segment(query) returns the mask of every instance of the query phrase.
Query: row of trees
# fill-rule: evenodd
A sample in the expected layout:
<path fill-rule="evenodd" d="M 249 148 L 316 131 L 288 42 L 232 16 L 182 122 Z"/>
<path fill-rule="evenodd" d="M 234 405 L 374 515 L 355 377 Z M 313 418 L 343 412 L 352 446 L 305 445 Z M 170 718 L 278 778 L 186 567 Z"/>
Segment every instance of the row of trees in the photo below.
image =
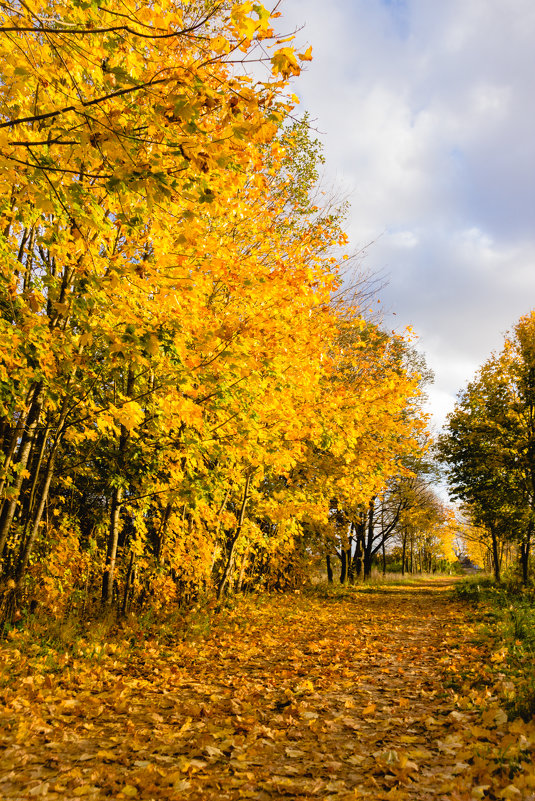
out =
<path fill-rule="evenodd" d="M 504 554 L 516 549 L 520 563 L 523 582 L 528 583 L 530 555 L 535 517 L 535 311 L 520 319 L 510 334 L 506 336 L 502 350 L 492 355 L 460 395 L 455 409 L 449 417 L 447 428 L 439 443 L 439 454 L 446 467 L 453 496 L 461 501 L 467 540 L 488 555 L 496 577 L 499 581 Z"/>
<path fill-rule="evenodd" d="M 415 404 L 420 377 L 406 342 L 365 319 L 341 290 L 342 259 L 335 254 L 346 244 L 339 211 L 313 203 L 319 154 L 306 123 L 290 117 L 294 104 L 286 85 L 311 52 L 296 53 L 272 31 L 278 15 L 252 3 L 168 0 L 158 5 L 115 0 L 66 4 L 37 0 L 32 7 L 16 2 L 0 10 L 0 336 L 3 344 L 0 360 L 0 562 L 5 614 L 29 594 L 51 605 L 84 604 L 98 593 L 104 604 L 126 608 L 136 599 L 164 603 L 210 589 L 218 594 L 261 581 L 273 584 L 296 580 L 303 561 L 313 552 L 324 552 L 334 503 L 365 508 L 422 448 L 423 416 Z M 267 65 L 263 81 L 252 79 L 248 60 Z"/>
<path fill-rule="evenodd" d="M 457 561 L 455 549 L 458 527 L 452 509 L 442 501 L 434 488 L 439 476 L 436 464 L 430 457 L 432 449 L 428 433 L 423 429 L 419 449 L 408 453 L 403 461 L 403 469 L 391 475 L 380 490 L 363 503 L 360 497 L 339 497 L 334 501 L 330 516 L 331 532 L 326 541 L 327 575 L 330 583 L 334 578 L 334 565 L 339 562 L 341 583 L 369 578 L 374 567 L 385 572 L 393 567 L 402 574 L 450 570 Z M 423 407 L 427 398 L 425 388 L 434 381 L 434 373 L 427 367 L 424 356 L 414 349 L 408 347 L 405 359 L 419 377 L 419 394 L 408 403 L 405 412 L 406 423 L 412 418 L 421 419 Z"/>
<path fill-rule="evenodd" d="M 453 512 L 442 502 L 433 489 L 432 482 L 421 464 L 412 466 L 412 471 L 392 477 L 380 493 L 369 500 L 368 504 L 355 508 L 335 509 L 331 516 L 335 525 L 331 539 L 331 551 L 327 555 L 327 570 L 329 581 L 333 581 L 333 564 L 331 556 L 333 550 L 340 563 L 340 582 L 352 582 L 360 577 L 369 578 L 373 566 L 382 564 L 383 574 L 389 565 L 395 564 L 397 571 L 402 574 L 450 569 L 456 558 L 454 547 L 458 529 Z"/>

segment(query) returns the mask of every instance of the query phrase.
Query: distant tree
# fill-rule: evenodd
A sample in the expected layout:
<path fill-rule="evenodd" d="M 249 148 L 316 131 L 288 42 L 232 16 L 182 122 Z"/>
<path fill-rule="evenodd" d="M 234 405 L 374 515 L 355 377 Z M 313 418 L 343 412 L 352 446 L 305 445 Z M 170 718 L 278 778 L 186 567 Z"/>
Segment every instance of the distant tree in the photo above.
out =
<path fill-rule="evenodd" d="M 528 582 L 529 558 L 535 515 L 535 311 L 520 319 L 512 333 L 506 337 L 502 351 L 492 356 L 480 369 L 474 379 L 460 395 L 456 407 L 449 417 L 446 429 L 438 444 L 439 457 L 446 466 L 452 497 L 463 502 L 472 522 L 487 529 L 491 540 L 493 568 L 496 579 L 500 580 L 500 548 L 506 541 L 515 541 L 519 547 L 523 581 Z"/>

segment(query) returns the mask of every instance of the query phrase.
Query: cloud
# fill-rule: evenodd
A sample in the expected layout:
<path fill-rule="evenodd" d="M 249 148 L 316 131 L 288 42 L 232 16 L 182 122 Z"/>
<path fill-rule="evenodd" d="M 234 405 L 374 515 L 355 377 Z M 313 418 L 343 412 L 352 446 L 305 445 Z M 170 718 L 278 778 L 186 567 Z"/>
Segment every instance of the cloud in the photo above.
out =
<path fill-rule="evenodd" d="M 348 229 L 355 248 L 375 239 L 368 251 L 367 266 L 388 273 L 391 281 L 384 293 L 384 305 L 395 312 L 399 324 L 413 324 L 436 375 L 436 411 L 461 388 L 454 381 L 466 381 L 467 364 L 474 368 L 501 344 L 503 334 L 535 300 L 535 233 L 532 226 L 535 215 L 535 113 L 532 100 L 535 93 L 535 4 L 530 0 L 452 0 L 447 3 L 431 3 L 427 0 L 331 0 L 328 7 L 323 0 L 288 0 L 282 10 L 289 28 L 305 25 L 296 40 L 313 46 L 314 60 L 294 88 L 324 136 L 329 183 L 336 182 L 349 197 L 352 208 Z"/>

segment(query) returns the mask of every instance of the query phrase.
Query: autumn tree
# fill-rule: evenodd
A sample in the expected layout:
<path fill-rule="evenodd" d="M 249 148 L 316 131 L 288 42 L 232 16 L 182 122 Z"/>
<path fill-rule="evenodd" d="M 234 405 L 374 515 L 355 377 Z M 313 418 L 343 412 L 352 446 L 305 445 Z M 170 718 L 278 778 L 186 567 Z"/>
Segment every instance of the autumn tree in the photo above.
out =
<path fill-rule="evenodd" d="M 353 439 L 349 419 L 339 418 L 344 442 L 354 443 L 349 473 L 338 463 L 332 449 L 318 455 L 323 463 L 332 464 L 332 481 L 329 485 L 332 533 L 327 538 L 328 566 L 333 548 L 341 562 L 341 579 L 368 578 L 371 572 L 373 558 L 394 530 L 399 510 L 388 523 L 383 514 L 384 530 L 379 531 L 375 512 L 379 497 L 386 493 L 393 477 L 408 473 L 406 463 L 421 455 L 426 421 L 417 400 L 420 394 L 420 372 L 405 358 L 411 347 L 407 338 L 388 334 L 375 324 L 361 320 L 352 322 L 342 316 L 343 321 L 334 351 L 336 369 L 332 380 L 345 386 L 346 398 L 359 398 L 358 409 L 353 409 L 359 422 Z"/>
<path fill-rule="evenodd" d="M 465 503 L 473 524 L 486 527 L 490 533 L 495 578 L 500 579 L 500 544 L 509 540 L 519 543 L 523 580 L 527 583 L 530 549 L 533 529 L 535 489 L 533 466 L 534 431 L 533 420 L 535 353 L 535 316 L 531 313 L 520 319 L 511 335 L 507 336 L 502 351 L 489 359 L 460 396 L 456 408 L 449 418 L 446 430 L 439 444 L 439 451 L 446 466 L 453 495 Z"/>
<path fill-rule="evenodd" d="M 0 529 L 0 545 L 4 550 L 4 572 L 18 579 L 26 569 L 47 504 L 59 451 L 79 464 L 76 446 L 84 442 L 86 472 L 98 462 L 108 494 L 109 528 L 103 595 L 109 601 L 125 497 L 144 495 L 149 488 L 125 472 L 136 464 L 154 475 L 155 459 L 143 445 L 156 440 L 157 422 L 170 421 L 173 392 L 175 429 L 166 432 L 169 445 L 183 434 L 176 403 L 191 420 L 203 406 L 186 391 L 206 357 L 192 352 L 199 337 L 198 319 L 210 284 L 218 281 L 221 299 L 226 290 L 216 258 L 200 282 L 198 273 L 209 257 L 206 228 L 219 215 L 218 196 L 224 204 L 244 186 L 244 175 L 254 175 L 262 158 L 251 142 L 265 143 L 275 135 L 289 106 L 281 93 L 286 78 L 300 70 L 292 50 L 280 47 L 272 57 L 273 78 L 258 86 L 232 68 L 236 61 L 242 65 L 259 41 L 272 38 L 269 13 L 262 6 L 166 3 L 157 13 L 150 7 L 82 4 L 69 9 L 49 3 L 31 8 L 17 4 L 3 9 L 0 24 L 3 73 L 0 91 L 1 180 L 4 186 L 2 237 L 3 262 L 2 332 L 6 345 L 2 365 L 3 502 Z M 219 338 L 221 353 L 236 334 L 229 326 Z M 187 299 L 192 324 L 187 324 L 175 292 Z M 202 237 L 206 246 L 192 253 L 196 237 Z M 240 219 L 243 207 L 237 203 L 231 218 Z M 165 389 L 171 393 L 162 409 L 163 376 Z M 261 189 L 262 175 L 252 179 Z"/>
<path fill-rule="evenodd" d="M 281 586 L 300 571 L 314 537 L 323 543 L 336 497 L 352 515 L 378 493 L 417 443 L 423 421 L 409 411 L 419 389 L 415 372 L 402 363 L 403 337 L 386 334 L 354 308 L 340 310 L 333 301 L 341 290 L 340 249 L 347 243 L 338 209 L 316 203 L 319 151 L 306 118 L 290 121 L 286 83 L 311 53 L 298 54 L 274 38 L 272 16 L 261 5 L 169 2 L 158 8 L 112 2 L 100 7 L 90 4 L 3 7 L 0 19 L 3 74 L 0 83 L 0 180 L 3 184 L 0 326 L 5 345 L 0 362 L 0 432 L 2 449 L 0 547 L 7 613 L 24 591 L 64 605 L 75 587 L 87 602 L 98 593 L 105 606 L 125 611 L 134 603 L 188 602 L 202 592 L 223 593 L 256 583 Z M 258 56 L 260 44 L 276 47 L 267 61 L 272 73 L 259 83 L 247 74 L 247 60 Z"/>

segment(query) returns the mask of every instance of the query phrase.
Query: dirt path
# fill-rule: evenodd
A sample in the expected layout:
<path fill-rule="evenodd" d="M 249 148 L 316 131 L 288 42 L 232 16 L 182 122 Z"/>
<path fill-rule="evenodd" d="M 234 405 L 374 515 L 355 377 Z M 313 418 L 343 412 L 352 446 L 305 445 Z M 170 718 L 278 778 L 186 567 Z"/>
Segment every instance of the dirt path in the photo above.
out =
<path fill-rule="evenodd" d="M 210 635 L 176 646 L 118 646 L 45 662 L 42 653 L 26 660 L 11 647 L 1 654 L 5 664 L 0 725 L 0 797 L 7 799 L 57 798 L 224 799 L 408 799 L 444 799 L 511 798 L 535 801 L 535 727 L 508 720 L 497 696 L 485 684 L 485 653 L 472 644 L 464 606 L 450 602 L 447 583 L 435 581 L 429 584 L 374 590 L 337 598 L 273 597 L 246 602 L 219 621 Z"/>

